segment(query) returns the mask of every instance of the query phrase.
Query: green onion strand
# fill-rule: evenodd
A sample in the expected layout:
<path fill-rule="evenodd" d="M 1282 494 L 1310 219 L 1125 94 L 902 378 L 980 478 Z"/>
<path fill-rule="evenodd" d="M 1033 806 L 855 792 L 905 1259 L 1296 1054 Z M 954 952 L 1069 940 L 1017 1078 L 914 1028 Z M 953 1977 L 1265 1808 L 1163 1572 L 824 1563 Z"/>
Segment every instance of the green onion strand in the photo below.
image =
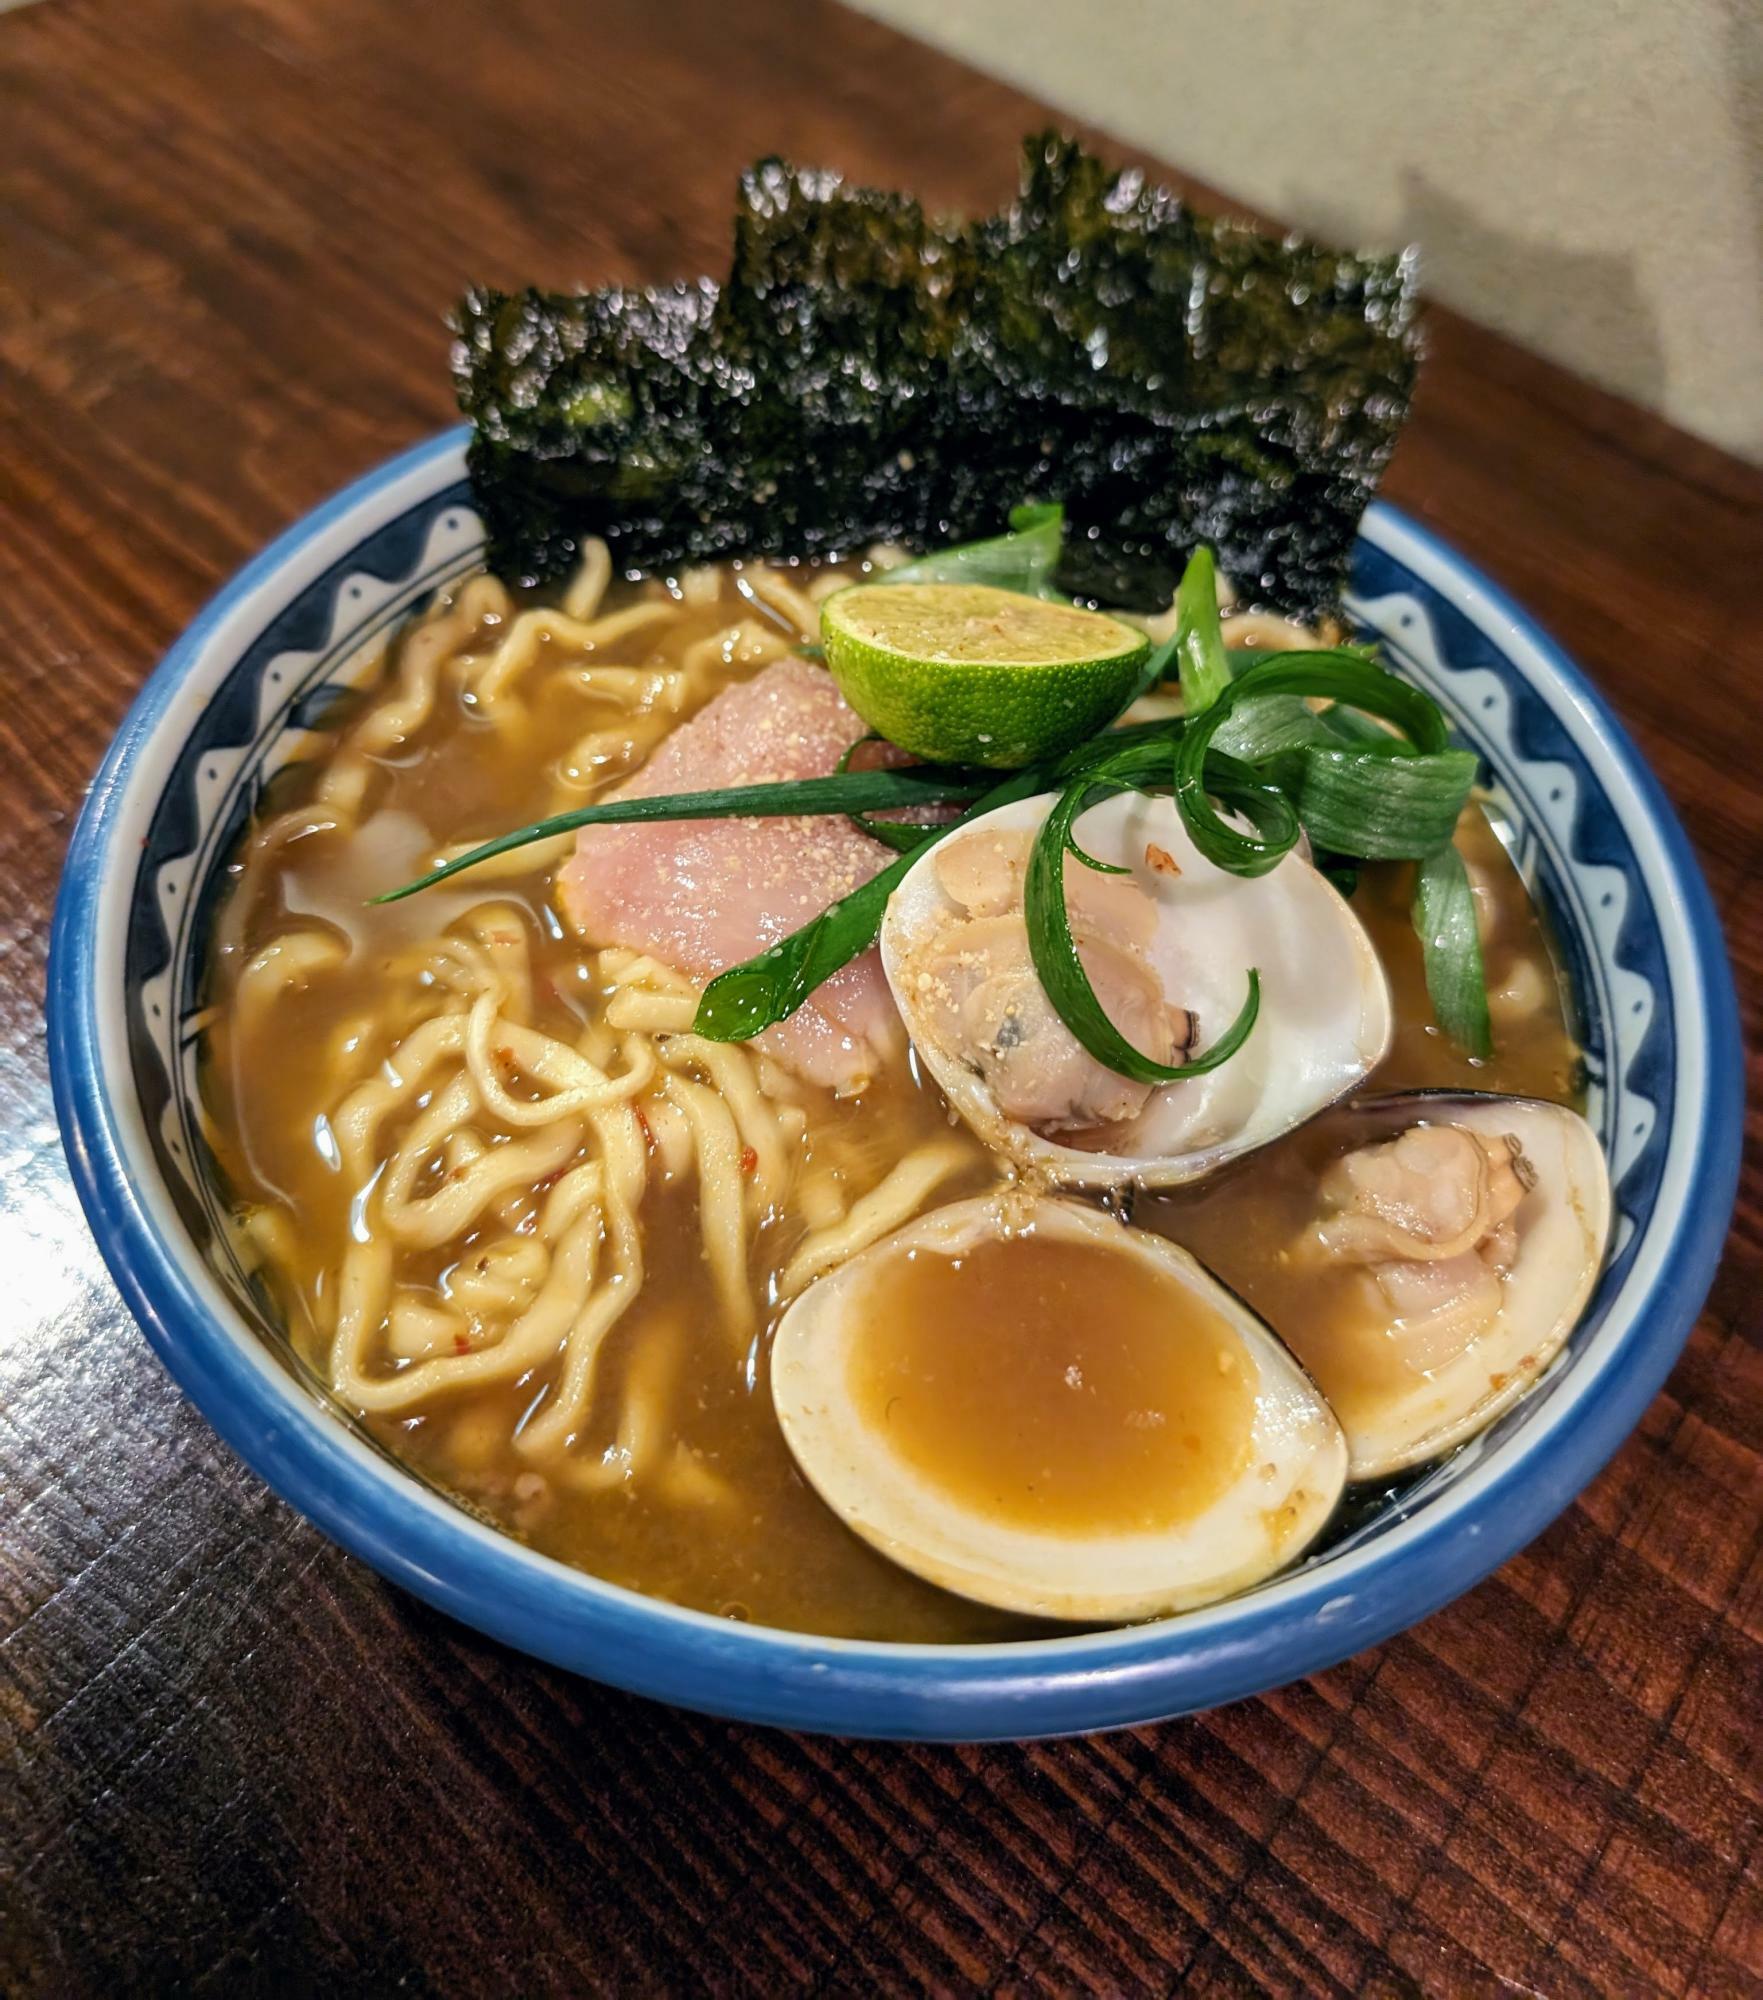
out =
<path fill-rule="evenodd" d="M 745 1040 L 792 1014 L 820 984 L 874 942 L 889 896 L 919 853 L 978 815 L 1049 789 L 1058 795 L 1033 843 L 1025 888 L 1025 918 L 1034 966 L 1059 1017 L 1096 1060 L 1134 1080 L 1159 1084 L 1207 1074 L 1241 1049 L 1259 1016 L 1260 975 L 1251 968 L 1246 999 L 1231 1026 L 1192 1062 L 1162 1065 L 1132 1045 L 1104 1012 L 1083 965 L 1066 901 L 1066 858 L 1104 875 L 1131 873 L 1085 849 L 1076 826 L 1089 807 L 1123 790 L 1172 797 L 1197 851 L 1220 870 L 1253 879 L 1275 868 L 1307 835 L 1328 875 L 1350 893 L 1361 862 L 1403 858 L 1419 863 L 1413 906 L 1433 1009 L 1442 1028 L 1473 1056 L 1492 1048 L 1474 897 L 1452 834 L 1478 776 L 1476 756 L 1451 745 L 1445 716 L 1431 696 L 1378 665 L 1374 647 L 1354 644 L 1308 650 L 1228 651 L 1223 643 L 1213 552 L 1201 546 L 1183 568 L 1173 635 L 1151 650 L 1140 692 L 1179 674 L 1182 716 L 1114 727 L 999 782 L 989 773 L 921 765 L 854 771 L 854 753 L 880 738 L 872 733 L 849 745 L 828 777 L 600 802 L 551 816 L 481 844 L 373 900 L 394 903 L 517 848 L 596 825 L 750 816 L 840 815 L 896 853 L 889 866 L 774 947 L 712 979 L 698 1007 L 697 1031 L 716 1040 Z M 1056 502 L 1013 509 L 1009 533 L 933 553 L 885 574 L 887 582 L 974 581 L 1050 597 L 1063 546 L 1064 514 Z M 940 825 L 874 817 L 931 803 L 961 809 Z"/>
<path fill-rule="evenodd" d="M 1033 841 L 1025 884 L 1025 923 L 1037 976 L 1061 1021 L 1091 1056 L 1113 1072 L 1153 1086 L 1205 1075 L 1235 1055 L 1252 1031 L 1260 1008 L 1259 971 L 1250 968 L 1245 1003 L 1225 1033 L 1205 1053 L 1186 1063 L 1164 1065 L 1137 1049 L 1118 1029 L 1101 1004 L 1088 975 L 1070 921 L 1065 892 L 1064 863 L 1067 853 L 1086 858 L 1074 837 L 1075 820 L 1102 794 L 1130 788 L 1103 774 L 1074 780 L 1061 794 Z"/>
<path fill-rule="evenodd" d="M 1175 599 L 1177 614 L 1176 655 L 1185 717 L 1192 719 L 1206 712 L 1231 686 L 1232 677 L 1223 640 L 1217 596 L 1216 567 L 1211 549 L 1203 545 L 1195 549 L 1181 577 Z"/>
<path fill-rule="evenodd" d="M 587 826 L 733 817 L 810 816 L 853 813 L 952 801 L 970 801 L 983 789 L 985 774 L 927 766 L 865 772 L 840 771 L 828 777 L 608 801 L 554 815 L 488 841 L 371 900 L 377 904 L 393 903 L 432 887 L 501 854 Z"/>
<path fill-rule="evenodd" d="M 1454 845 L 1445 845 L 1421 862 L 1417 872 L 1411 917 L 1421 943 L 1428 992 L 1439 1027 L 1470 1057 L 1485 1061 L 1493 1050 L 1481 941 L 1474 895 L 1462 856 Z"/>

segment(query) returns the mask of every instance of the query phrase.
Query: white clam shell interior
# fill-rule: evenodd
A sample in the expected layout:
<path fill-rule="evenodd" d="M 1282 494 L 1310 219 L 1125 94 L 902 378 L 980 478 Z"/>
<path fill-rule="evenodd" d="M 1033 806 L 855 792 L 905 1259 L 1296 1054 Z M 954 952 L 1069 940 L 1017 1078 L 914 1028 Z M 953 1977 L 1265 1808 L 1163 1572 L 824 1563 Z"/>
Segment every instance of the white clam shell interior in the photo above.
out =
<path fill-rule="evenodd" d="M 1195 1011 L 1201 1051 L 1227 1029 L 1243 1005 L 1251 967 L 1261 974 L 1260 1016 L 1245 1046 L 1215 1072 L 1157 1087 L 1140 1116 L 1121 1125 L 1108 1151 L 1072 1148 L 1004 1117 L 988 1087 L 958 1051 L 941 1045 L 916 991 L 912 970 L 915 944 L 929 939 L 952 906 L 935 869 L 940 850 L 958 841 L 1039 828 L 1055 801 L 1051 794 L 1020 801 L 976 820 L 921 856 L 892 896 L 880 932 L 884 970 L 918 1053 L 957 1112 L 985 1141 L 1046 1178 L 1069 1186 L 1172 1185 L 1191 1180 L 1295 1127 L 1360 1083 L 1388 1049 L 1393 1024 L 1389 989 L 1373 946 L 1345 900 L 1296 852 L 1260 878 L 1239 877 L 1216 868 L 1195 849 L 1172 799 L 1121 793 L 1084 813 L 1075 830 L 1082 845 L 1099 859 L 1126 867 L 1158 908 L 1157 934 L 1149 954 L 1171 1004 Z M 1151 863 L 1152 848 L 1174 863 L 1174 871 Z"/>
<path fill-rule="evenodd" d="M 847 1525 L 894 1561 L 947 1590 L 1013 1611 L 1050 1618 L 1102 1622 L 1147 1617 L 1207 1603 L 1250 1586 L 1292 1562 L 1324 1526 L 1343 1490 L 1348 1455 L 1339 1425 L 1311 1381 L 1253 1313 L 1175 1245 L 1075 1202 L 1006 1195 L 972 1199 L 922 1216 L 821 1279 L 789 1309 L 779 1327 L 771 1362 L 772 1393 L 783 1432 L 803 1474 Z M 864 1415 L 851 1385 L 852 1359 L 877 1278 L 889 1260 L 927 1248 L 948 1255 L 1026 1227 L 1054 1237 L 1105 1243 L 1121 1255 L 1143 1259 L 1171 1289 L 1173 1311 L 1186 1291 L 1222 1313 L 1241 1341 L 1241 1363 L 1255 1371 L 1253 1431 L 1238 1473 L 1199 1514 L 1170 1528 L 1123 1534 L 1052 1534 L 1003 1523 L 963 1505 L 925 1478 Z"/>
<path fill-rule="evenodd" d="M 1423 1122 L 1460 1125 L 1490 1138 L 1512 1136 L 1536 1173 L 1536 1182 L 1515 1214 L 1519 1237 L 1517 1260 L 1505 1279 L 1502 1311 L 1483 1333 L 1449 1361 L 1427 1374 L 1417 1374 L 1368 1410 L 1362 1398 L 1342 1399 L 1354 1481 L 1375 1479 L 1432 1459 L 1484 1428 L 1520 1397 L 1559 1351 L 1582 1312 L 1601 1268 L 1611 1227 L 1611 1194 L 1606 1158 L 1591 1127 L 1571 1110 L 1549 1102 L 1507 1097 L 1422 1093 L 1374 1101 L 1354 1110 L 1365 1126 L 1359 1143 L 1372 1144 Z M 1400 1341 L 1400 1321 L 1367 1330 L 1367 1339 Z"/>

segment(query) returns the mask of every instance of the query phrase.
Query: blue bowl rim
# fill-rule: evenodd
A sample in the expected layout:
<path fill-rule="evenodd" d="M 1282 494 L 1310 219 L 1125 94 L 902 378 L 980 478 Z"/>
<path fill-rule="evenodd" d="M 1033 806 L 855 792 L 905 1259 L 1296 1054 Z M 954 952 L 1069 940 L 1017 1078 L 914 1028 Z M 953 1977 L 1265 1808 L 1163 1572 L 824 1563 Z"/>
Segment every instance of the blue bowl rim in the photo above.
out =
<path fill-rule="evenodd" d="M 1622 815 L 1654 836 L 1656 881 L 1682 915 L 1691 953 L 1672 967 L 1680 1019 L 1704 1025 L 1704 1070 L 1686 1152 L 1674 1130 L 1672 1155 L 1695 1165 L 1694 1199 L 1682 1179 L 1677 1223 L 1621 1336 L 1586 1382 L 1503 1456 L 1497 1453 L 1367 1551 L 1296 1573 L 1254 1594 L 1159 1624 L 1027 1642 L 957 1647 L 830 1639 L 728 1621 L 640 1595 L 535 1554 L 430 1493 L 356 1438 L 192 1277 L 192 1246 L 172 1242 L 149 1213 L 130 1170 L 126 1111 L 106 1088 L 100 1051 L 99 890 L 109 871 L 133 860 L 111 849 L 126 788 L 216 628 L 325 531 L 383 490 L 457 456 L 464 432 L 455 428 L 374 469 L 295 523 L 221 589 L 167 653 L 125 717 L 93 783 L 70 845 L 52 927 L 47 1016 L 55 1105 L 76 1190 L 113 1280 L 165 1366 L 226 1442 L 289 1504 L 374 1568 L 455 1617 L 531 1654 L 620 1687 L 717 1715 L 839 1734 L 949 1741 L 1022 1738 L 1124 1726 L 1216 1706 L 1313 1674 L 1408 1627 L 1471 1587 L 1525 1545 L 1583 1489 L 1636 1424 L 1682 1348 L 1713 1277 L 1737 1187 L 1744 1071 L 1735 992 L 1715 908 L 1682 826 L 1636 746 L 1582 673 L 1512 600 L 1434 534 L 1384 501 L 1375 512 L 1409 564 L 1461 610 L 1495 614 L 1563 693 L 1630 807 Z"/>

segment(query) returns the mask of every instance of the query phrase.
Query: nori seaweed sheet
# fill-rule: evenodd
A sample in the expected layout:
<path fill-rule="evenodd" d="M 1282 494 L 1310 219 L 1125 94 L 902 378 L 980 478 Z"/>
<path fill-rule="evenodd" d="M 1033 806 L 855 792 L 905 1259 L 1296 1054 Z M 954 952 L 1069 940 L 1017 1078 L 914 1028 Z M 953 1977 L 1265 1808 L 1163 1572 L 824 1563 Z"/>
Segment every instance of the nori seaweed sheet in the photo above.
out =
<path fill-rule="evenodd" d="M 457 312 L 454 366 L 461 406 L 475 426 L 469 462 L 495 568 L 542 582 L 567 569 L 583 536 L 604 536 L 620 566 L 640 570 L 733 555 L 815 555 L 887 539 L 917 549 L 998 531 L 1013 503 L 1056 498 L 1068 509 L 1068 554 L 1060 580 L 1075 593 L 1150 611 L 1167 605 L 1188 551 L 1203 540 L 1248 598 L 1302 615 L 1337 602 L 1353 536 L 1406 415 L 1418 358 L 1413 258 L 1351 255 L 1199 215 L 1134 172 L 1113 173 L 1073 142 L 1050 134 L 1027 141 L 1020 197 L 1001 214 L 967 225 L 929 218 L 915 201 L 767 159 L 742 176 L 728 282 L 574 294 L 470 292 Z"/>

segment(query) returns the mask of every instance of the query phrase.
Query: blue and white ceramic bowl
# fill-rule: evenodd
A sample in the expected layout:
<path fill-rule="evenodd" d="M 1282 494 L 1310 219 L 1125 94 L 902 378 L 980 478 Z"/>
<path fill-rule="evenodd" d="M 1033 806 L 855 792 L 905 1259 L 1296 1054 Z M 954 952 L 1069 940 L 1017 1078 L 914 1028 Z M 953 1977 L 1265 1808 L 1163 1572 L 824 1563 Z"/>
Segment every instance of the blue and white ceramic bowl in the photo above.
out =
<path fill-rule="evenodd" d="M 1322 1556 L 1238 1599 L 1160 1624 L 1027 1644 L 936 1647 L 827 1640 L 732 1623 L 637 1595 L 561 1566 L 484 1527 L 388 1460 L 300 1375 L 233 1258 L 225 1209 L 203 1169 L 188 1023 L 200 1004 L 205 934 L 227 855 L 266 779 L 289 758 L 327 688 L 362 672 L 364 648 L 480 554 L 458 433 L 432 441 L 364 479 L 296 526 L 218 595 L 151 678 L 111 747 L 76 830 L 54 924 L 49 1019 L 57 1106 L 79 1195 L 114 1278 L 162 1360 L 224 1438 L 293 1506 L 384 1574 L 464 1620 L 536 1655 L 632 1690 L 717 1713 L 837 1733 L 945 1739 L 1005 1738 L 1106 1728 L 1220 1704 L 1319 1670 L 1423 1618 L 1514 1554 L 1575 1496 L 1633 1427 L 1677 1355 L 1710 1283 L 1736 1184 L 1742 1079 L 1734 997 L 1712 903 L 1672 811 L 1620 726 L 1571 663 L 1503 596 L 1431 535 L 1385 504 L 1369 511 L 1355 557 L 1353 609 L 1485 757 L 1526 877 L 1552 916 L 1581 1003 L 1594 1121 L 1611 1160 L 1619 1217 L 1612 1261 L 1568 1350 L 1521 1406 Z"/>

